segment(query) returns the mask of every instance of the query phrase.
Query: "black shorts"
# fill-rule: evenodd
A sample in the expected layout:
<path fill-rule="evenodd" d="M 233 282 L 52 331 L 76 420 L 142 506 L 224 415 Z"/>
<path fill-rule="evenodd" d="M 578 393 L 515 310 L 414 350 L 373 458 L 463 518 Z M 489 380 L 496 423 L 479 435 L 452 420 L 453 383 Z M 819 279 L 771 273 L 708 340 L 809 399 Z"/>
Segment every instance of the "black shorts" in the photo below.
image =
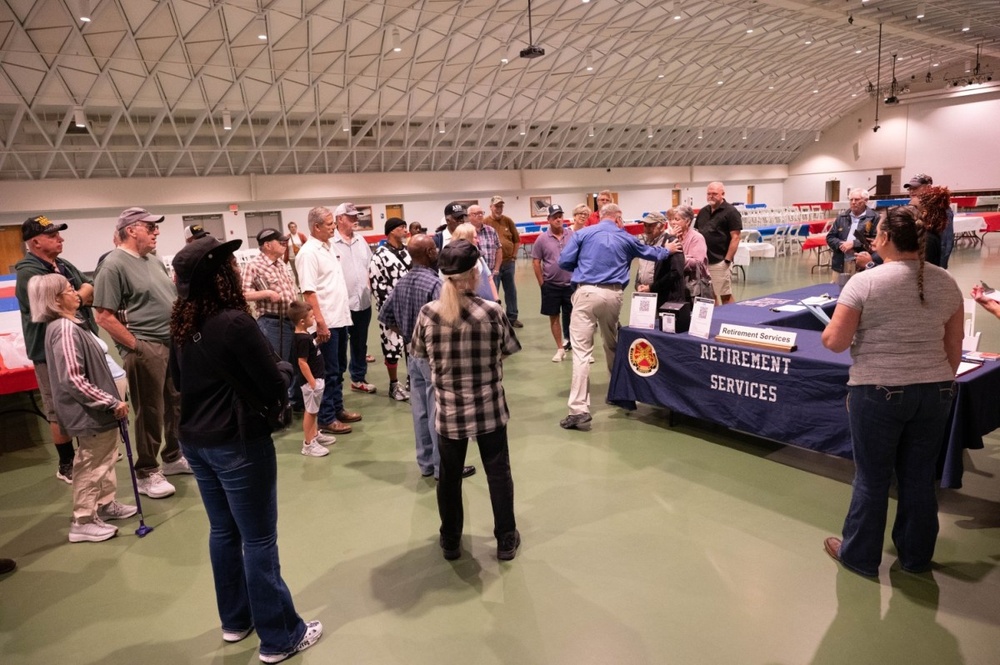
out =
<path fill-rule="evenodd" d="M 575 288 L 571 285 L 562 286 L 547 283 L 543 283 L 541 287 L 541 314 L 548 316 L 559 315 L 562 310 L 568 311 L 572 308 L 571 299 Z"/>

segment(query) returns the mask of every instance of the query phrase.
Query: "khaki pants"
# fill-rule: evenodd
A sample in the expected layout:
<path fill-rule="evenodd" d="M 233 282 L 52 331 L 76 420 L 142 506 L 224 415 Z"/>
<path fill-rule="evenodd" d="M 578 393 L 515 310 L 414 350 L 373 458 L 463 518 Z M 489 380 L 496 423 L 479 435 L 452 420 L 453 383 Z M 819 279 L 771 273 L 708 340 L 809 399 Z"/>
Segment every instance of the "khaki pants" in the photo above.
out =
<path fill-rule="evenodd" d="M 134 416 L 136 457 L 135 468 L 137 477 L 144 478 L 158 470 L 157 456 L 163 442 L 162 457 L 163 462 L 175 462 L 181 455 L 178 440 L 178 430 L 180 411 L 179 393 L 174 389 L 172 380 L 168 375 L 168 346 L 163 343 L 137 339 L 137 351 L 126 353 L 124 359 Z"/>
<path fill-rule="evenodd" d="M 75 455 L 73 467 L 73 520 L 78 523 L 88 523 L 93 521 L 96 516 L 98 507 L 109 504 L 116 499 L 116 474 L 114 466 L 117 458 L 117 448 L 119 433 L 117 427 L 105 432 L 88 436 L 78 436 L 79 447 Z"/>
<path fill-rule="evenodd" d="M 570 414 L 589 413 L 590 402 L 589 383 L 590 361 L 593 355 L 595 332 L 599 328 L 602 336 L 609 374 L 613 366 L 615 349 L 617 344 L 620 314 L 623 301 L 623 292 L 621 287 L 615 287 L 591 285 L 580 285 L 572 297 L 572 311 L 569 328 L 573 357 L 573 369 L 568 404 Z"/>

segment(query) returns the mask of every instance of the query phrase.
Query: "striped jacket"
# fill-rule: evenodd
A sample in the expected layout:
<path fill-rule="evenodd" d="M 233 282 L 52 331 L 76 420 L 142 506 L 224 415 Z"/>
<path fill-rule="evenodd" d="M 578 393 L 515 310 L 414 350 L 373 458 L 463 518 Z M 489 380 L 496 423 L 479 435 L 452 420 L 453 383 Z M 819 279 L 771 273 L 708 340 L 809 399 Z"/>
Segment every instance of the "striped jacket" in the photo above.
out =
<path fill-rule="evenodd" d="M 65 318 L 61 317 L 49 323 L 46 329 L 45 349 L 53 399 L 53 407 L 60 425 L 69 436 L 89 436 L 115 428 L 118 424 L 113 411 L 119 401 L 117 388 L 109 370 L 104 353 L 88 329 Z"/>

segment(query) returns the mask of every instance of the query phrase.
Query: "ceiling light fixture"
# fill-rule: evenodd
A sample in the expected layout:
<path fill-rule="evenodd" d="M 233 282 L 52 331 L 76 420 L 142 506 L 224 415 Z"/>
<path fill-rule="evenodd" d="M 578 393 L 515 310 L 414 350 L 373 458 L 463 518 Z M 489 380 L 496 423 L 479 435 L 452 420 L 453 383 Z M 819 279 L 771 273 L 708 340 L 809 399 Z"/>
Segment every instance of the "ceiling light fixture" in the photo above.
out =
<path fill-rule="evenodd" d="M 268 38 L 265 15 L 262 13 L 257 15 L 255 22 L 255 26 L 257 34 L 257 38 L 262 41 L 267 41 Z"/>
<path fill-rule="evenodd" d="M 76 127 L 81 128 L 86 128 L 87 121 L 85 113 L 82 107 L 76 107 L 74 110 L 74 123 Z"/>
<path fill-rule="evenodd" d="M 444 122 L 442 121 L 438 121 L 437 126 L 437 130 L 439 134 L 443 134 L 446 133 L 446 126 Z"/>
<path fill-rule="evenodd" d="M 699 128 L 697 136 L 698 141 L 699 140 L 703 139 L 703 129 Z"/>
<path fill-rule="evenodd" d="M 341 124 L 341 128 L 343 132 L 351 132 L 351 122 L 349 114 L 346 113 L 342 115 Z"/>
<path fill-rule="evenodd" d="M 501 65 L 505 65 L 509 63 L 509 58 L 505 55 L 500 58 Z"/>
<path fill-rule="evenodd" d="M 752 34 L 754 31 L 754 21 L 752 13 L 748 12 L 748 16 L 746 24 L 746 30 L 745 30 L 747 34 Z"/>
<path fill-rule="evenodd" d="M 595 133 L 594 127 L 592 125 L 588 127 L 588 137 L 594 137 Z"/>
<path fill-rule="evenodd" d="M 944 77 L 947 86 L 955 87 L 992 82 L 992 71 L 988 65 L 983 66 L 981 62 L 981 55 L 982 44 L 977 45 L 977 55 L 974 67 L 970 62 L 966 61 L 965 66 L 965 72 L 957 77 Z"/>
<path fill-rule="evenodd" d="M 90 4 L 90 0 L 79 0 L 79 20 L 82 22 L 87 23 L 91 22 Z"/>
<path fill-rule="evenodd" d="M 585 67 L 586 71 L 591 72 L 594 70 L 592 55 L 589 52 L 585 54 Z"/>
<path fill-rule="evenodd" d="M 747 140 L 748 136 L 748 129 L 744 128 L 742 134 L 742 138 L 743 140 Z"/>
<path fill-rule="evenodd" d="M 222 117 L 223 129 L 227 131 L 232 130 L 232 122 L 231 113 L 226 109 L 223 110 Z"/>
<path fill-rule="evenodd" d="M 781 141 L 785 141 L 787 138 L 787 130 L 783 129 L 782 129 L 781 133 L 780 138 Z"/>
<path fill-rule="evenodd" d="M 821 132 L 822 131 L 818 130 L 815 133 L 814 140 L 815 142 L 819 142 L 821 138 Z"/>
<path fill-rule="evenodd" d="M 964 19 L 961 31 L 966 32 L 970 31 L 970 21 L 968 18 Z"/>
<path fill-rule="evenodd" d="M 926 3 L 922 2 L 918 3 L 915 18 L 919 20 L 924 18 L 926 13 Z"/>
<path fill-rule="evenodd" d="M 804 39 L 804 44 L 806 45 L 810 45 L 812 44 L 814 40 L 812 35 L 808 33 Z"/>
<path fill-rule="evenodd" d="M 391 33 L 391 38 L 392 50 L 397 53 L 402 51 L 401 45 L 400 32 L 398 26 L 393 26 Z"/>
<path fill-rule="evenodd" d="M 863 48 L 859 45 L 855 44 L 857 45 L 854 45 L 854 53 L 856 54 L 860 54 L 863 52 Z"/>
<path fill-rule="evenodd" d="M 654 134 L 653 129 L 649 125 L 646 129 L 646 137 L 650 139 L 653 138 Z"/>
<path fill-rule="evenodd" d="M 526 125 L 525 121 L 521 120 L 519 127 L 519 134 L 522 136 L 526 135 Z"/>

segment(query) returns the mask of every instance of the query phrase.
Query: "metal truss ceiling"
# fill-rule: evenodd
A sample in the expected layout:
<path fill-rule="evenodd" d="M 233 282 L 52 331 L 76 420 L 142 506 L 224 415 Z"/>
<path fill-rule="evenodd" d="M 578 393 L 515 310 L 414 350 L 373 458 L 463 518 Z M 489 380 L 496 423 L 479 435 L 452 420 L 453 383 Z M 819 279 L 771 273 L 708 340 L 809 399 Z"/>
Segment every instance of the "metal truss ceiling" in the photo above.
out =
<path fill-rule="evenodd" d="M 1000 4 L 995 0 L 868 0 L 701 0 L 670 2 L 647 0 L 533 0 L 534 42 L 546 50 L 544 58 L 520 59 L 517 53 L 528 44 L 527 1 L 467 0 L 91 0 L 92 22 L 80 22 L 80 0 L 0 0 L 0 180 L 438 171 L 789 163 L 820 131 L 869 99 L 864 87 L 876 77 L 878 24 L 884 25 L 882 83 L 888 82 L 891 53 L 898 56 L 896 76 L 902 83 L 959 74 L 982 44 L 984 61 L 992 64 L 1000 53 Z M 72 133 L 75 110 L 86 113 L 87 132 Z M 269 39 L 257 39 L 261 18 Z M 223 129 L 224 112 L 231 116 L 232 130 Z M 919 4 L 927 7 L 924 19 L 914 17 Z"/>

